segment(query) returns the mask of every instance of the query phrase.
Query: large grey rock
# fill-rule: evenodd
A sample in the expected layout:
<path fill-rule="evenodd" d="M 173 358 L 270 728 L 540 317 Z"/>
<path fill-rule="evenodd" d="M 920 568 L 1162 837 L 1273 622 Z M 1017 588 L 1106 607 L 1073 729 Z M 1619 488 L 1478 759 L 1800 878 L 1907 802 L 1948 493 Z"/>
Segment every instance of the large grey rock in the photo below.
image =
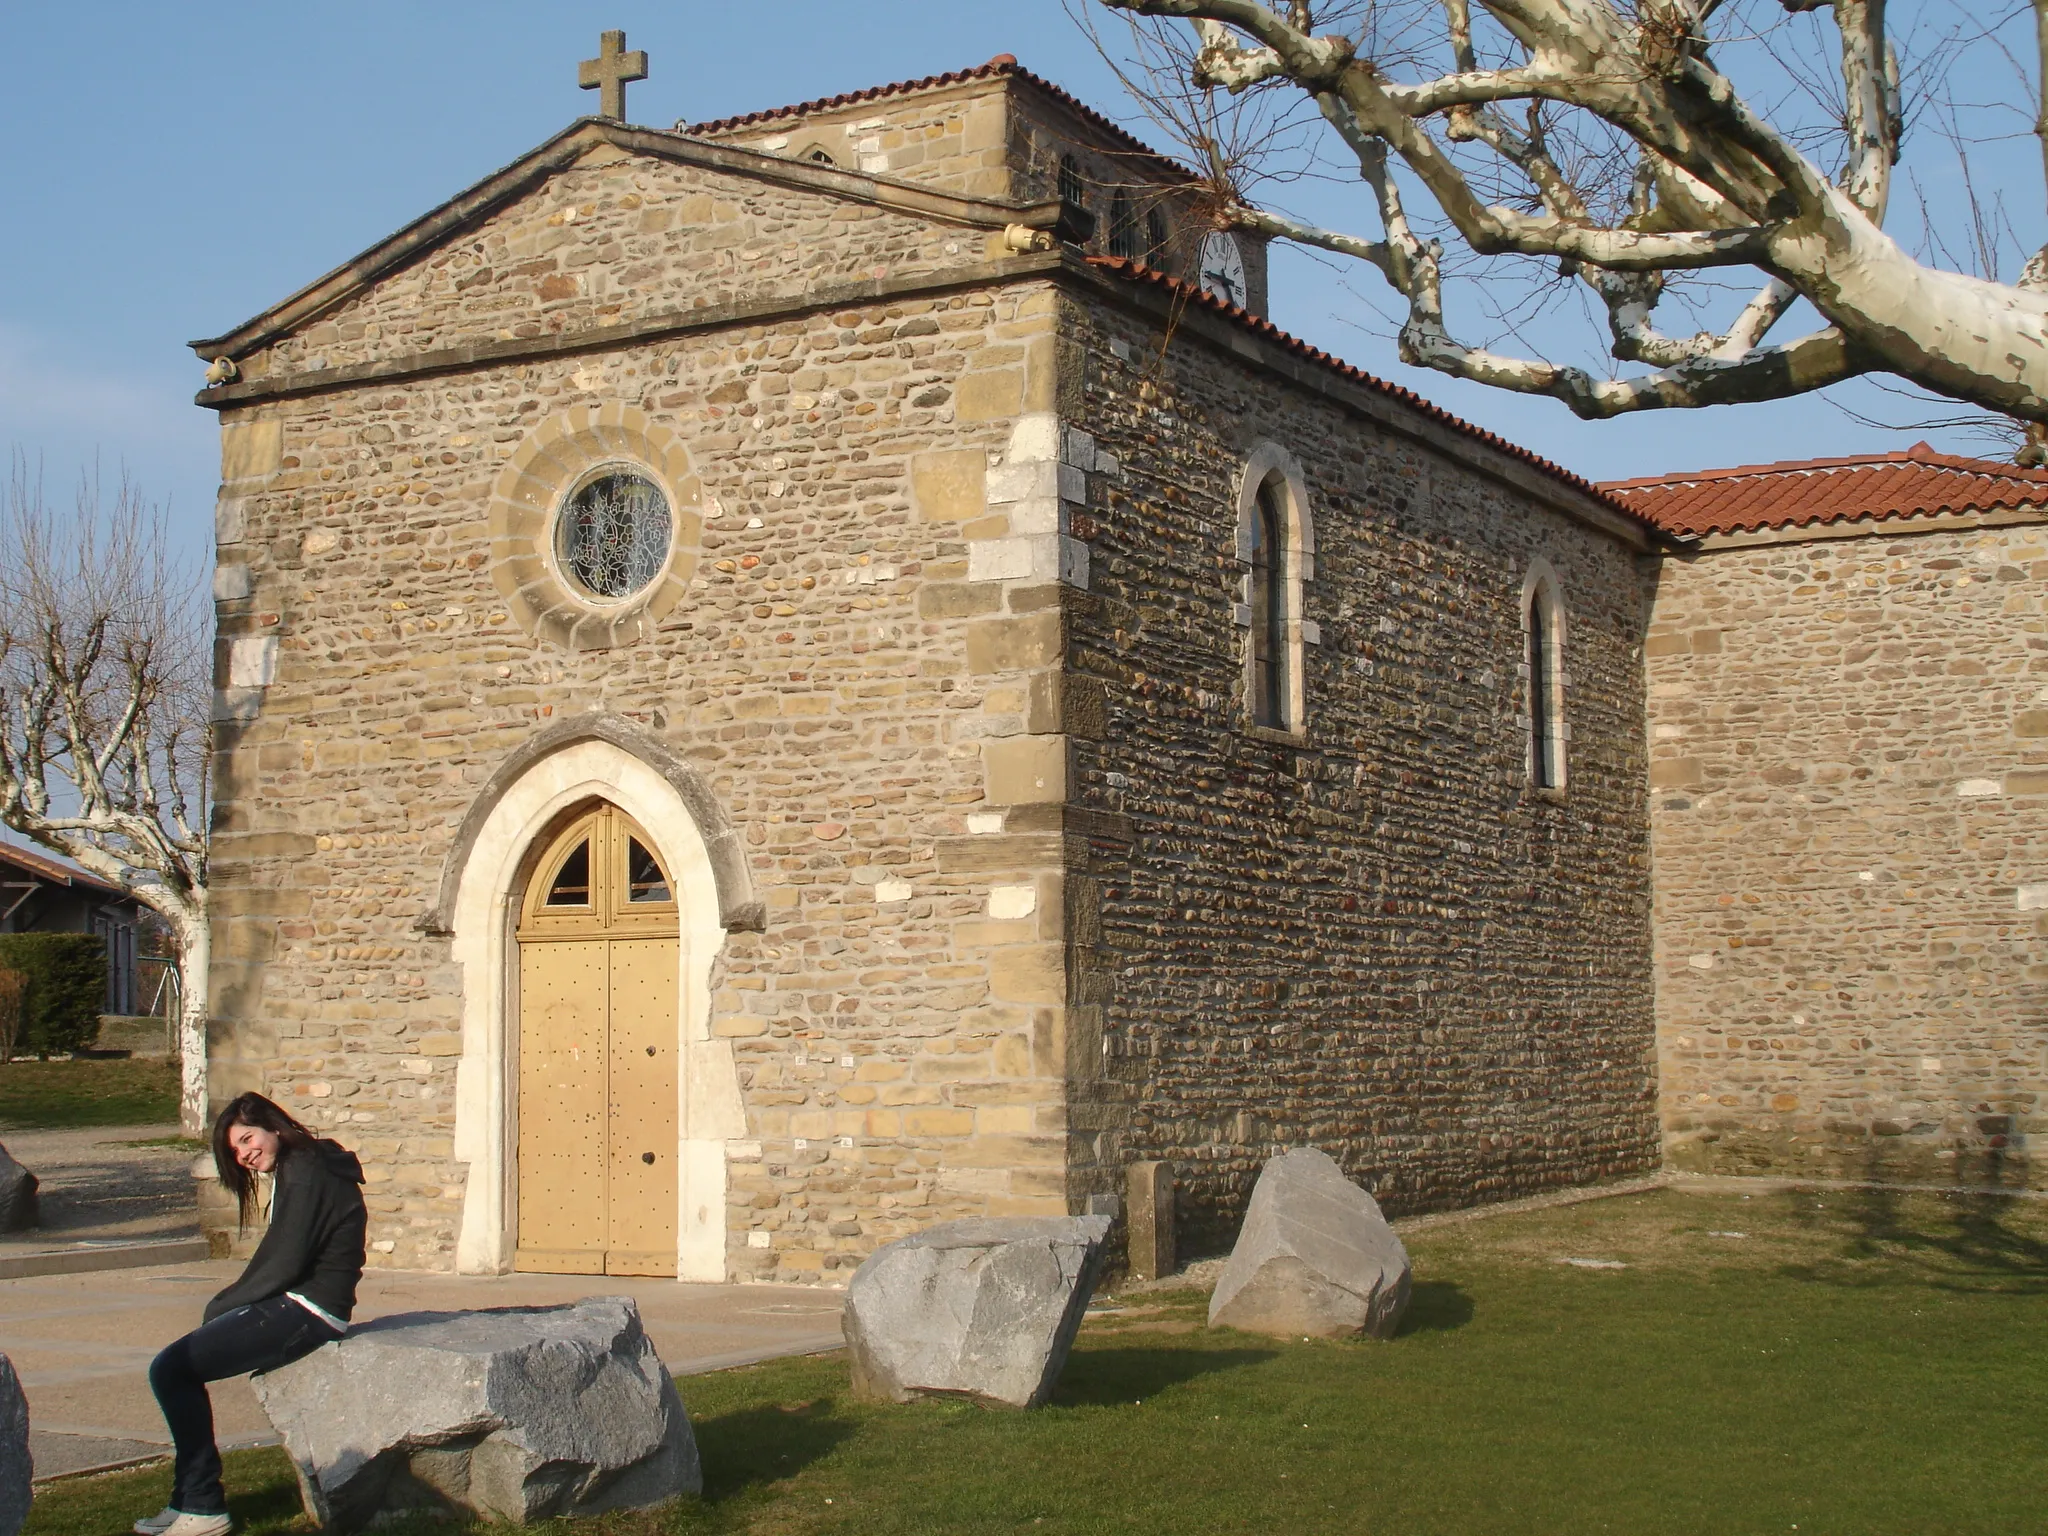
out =
<path fill-rule="evenodd" d="M 418 1508 L 458 1511 L 515 1523 L 653 1505 L 702 1489 L 695 1439 L 674 1385 L 646 1336 L 630 1297 L 589 1297 L 567 1306 L 403 1314 L 377 1319 L 290 1365 L 251 1380 L 296 1467 L 306 1512 L 323 1527 L 351 1531 L 386 1513 Z"/>
<path fill-rule="evenodd" d="M 0 1232 L 15 1232 L 31 1229 L 39 1224 L 38 1179 L 17 1161 L 0 1144 Z"/>
<path fill-rule="evenodd" d="M 1101 1268 L 1111 1217 L 966 1219 L 942 1224 L 880 1248 L 860 1266 L 849 1285 L 843 1317 L 856 1396 L 901 1402 L 920 1396 L 960 1396 L 993 1405 L 1032 1407 L 1046 1400 L 1062 1369 Z"/>
<path fill-rule="evenodd" d="M 1297 1148 L 1271 1160 L 1260 1173 L 1239 1236 L 1211 1298 L 1209 1324 L 1278 1336 L 1392 1336 L 1409 1299 L 1412 1275 L 1406 1250 L 1369 1193 L 1346 1179 L 1337 1163 L 1321 1151 Z"/>
<path fill-rule="evenodd" d="M 29 1437 L 29 1413 L 27 1401 L 14 1368 L 6 1355 L 0 1353 L 0 1536 L 18 1536 L 30 1512 L 33 1469 Z"/>

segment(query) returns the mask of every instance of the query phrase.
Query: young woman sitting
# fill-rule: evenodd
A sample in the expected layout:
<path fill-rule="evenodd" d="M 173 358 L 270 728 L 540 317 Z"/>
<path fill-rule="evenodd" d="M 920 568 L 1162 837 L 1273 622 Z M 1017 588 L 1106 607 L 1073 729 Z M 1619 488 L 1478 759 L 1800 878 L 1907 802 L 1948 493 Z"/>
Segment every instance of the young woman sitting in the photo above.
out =
<path fill-rule="evenodd" d="M 231 1530 L 207 1382 L 279 1368 L 346 1334 L 364 1261 L 366 1221 L 361 1165 L 353 1152 L 316 1136 L 270 1099 L 254 1092 L 241 1094 L 222 1110 L 212 1132 L 213 1157 L 223 1185 L 235 1194 L 244 1230 L 256 1208 L 257 1175 L 270 1174 L 273 1182 L 269 1227 L 241 1277 L 207 1303 L 202 1326 L 163 1349 L 150 1366 L 150 1382 L 174 1440 L 174 1479 L 170 1504 L 161 1513 L 134 1522 L 136 1536 L 224 1536 Z"/>

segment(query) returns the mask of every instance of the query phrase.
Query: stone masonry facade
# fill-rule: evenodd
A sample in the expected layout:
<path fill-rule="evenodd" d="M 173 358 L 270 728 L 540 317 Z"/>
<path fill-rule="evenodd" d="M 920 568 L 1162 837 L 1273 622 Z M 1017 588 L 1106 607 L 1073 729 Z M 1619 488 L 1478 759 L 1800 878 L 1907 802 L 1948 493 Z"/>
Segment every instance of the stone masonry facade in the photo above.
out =
<path fill-rule="evenodd" d="M 663 341 L 332 389 L 304 388 L 308 360 L 369 365 L 554 328 L 629 318 L 726 252 L 762 252 L 771 284 L 788 240 L 827 275 L 884 268 L 904 277 L 984 259 L 983 236 L 610 152 L 605 144 L 460 241 L 243 367 L 256 395 L 281 374 L 301 380 L 296 392 L 225 410 L 219 573 L 223 725 L 216 823 L 214 1098 L 257 1086 L 360 1149 L 369 1175 L 375 1262 L 447 1268 L 465 1184 L 451 1144 L 461 982 L 444 940 L 418 930 L 456 826 L 495 764 L 548 721 L 597 709 L 642 725 L 703 772 L 744 836 L 767 927 L 728 935 L 713 996 L 714 1031 L 735 1049 L 749 1132 L 730 1149 L 732 1273 L 812 1279 L 854 1262 L 876 1243 L 945 1216 L 1065 1209 L 1058 875 L 1002 824 L 971 836 L 964 820 L 1005 795 L 1011 749 L 1042 705 L 1022 682 L 975 669 L 976 636 L 1003 616 L 1056 602 L 1043 578 L 966 580 L 986 504 L 958 466 L 1032 451 L 1018 420 L 1051 417 L 1056 387 L 1053 290 L 1045 281 L 958 287 L 892 302 L 794 309 L 770 324 L 721 323 Z M 525 631 L 494 585 L 486 503 L 502 464 L 547 420 L 624 403 L 684 442 L 702 491 L 682 525 L 697 558 L 687 597 L 642 643 L 577 651 Z"/>
<path fill-rule="evenodd" d="M 1166 292 L 1124 283 L 1073 300 L 1064 328 L 1085 351 L 1084 417 L 1100 463 L 1085 513 L 1091 583 L 1068 597 L 1069 692 L 1087 699 L 1090 728 L 1075 734 L 1073 804 L 1089 836 L 1076 894 L 1075 1033 L 1091 1042 L 1074 1060 L 1075 1166 L 1167 1159 L 1181 1182 L 1181 1219 L 1197 1252 L 1227 1244 L 1261 1165 L 1279 1149 L 1308 1143 L 1329 1151 L 1396 1213 L 1461 1204 L 1644 1171 L 1656 1164 L 1637 552 L 1564 487 L 1427 432 L 1416 417 L 1308 368 L 1284 380 L 1288 358 L 1205 313 L 1184 316 L 1163 368 L 1155 366 Z M 1239 476 L 1260 443 L 1276 443 L 1300 462 L 1315 523 L 1312 579 L 1303 583 L 1305 718 L 1288 734 L 1248 724 L 1236 535 Z M 1529 789 L 1525 767 L 1523 584 L 1538 558 L 1557 572 L 1565 605 L 1570 777 L 1562 795 Z"/>
<path fill-rule="evenodd" d="M 1041 172 L 1067 142 L 1099 192 L 1136 165 L 1175 215 L 1164 261 L 1187 262 L 1199 209 L 1085 110 L 1000 62 L 931 87 L 672 135 L 587 122 L 216 344 L 241 374 L 202 397 L 221 414 L 212 1094 L 267 1091 L 366 1161 L 374 1264 L 451 1269 L 477 1171 L 457 1150 L 466 979 L 435 912 L 473 810 L 530 741 L 569 722 L 604 718 L 687 767 L 730 824 L 751 897 L 712 965 L 708 1030 L 733 1062 L 744 1130 L 725 1143 L 725 1275 L 834 1283 L 880 1243 L 949 1217 L 1112 1208 L 1130 1160 L 1172 1161 L 1191 1249 L 1225 1244 L 1258 1166 L 1278 1147 L 1319 1144 L 1396 1210 L 1438 1208 L 1634 1174 L 1659 1160 L 1643 574 L 1654 530 L 1588 486 L 1168 280 L 1050 238 L 1059 210 Z M 577 623 L 544 560 L 551 488 L 609 450 L 655 466 L 679 500 L 668 587 L 629 623 Z M 1269 450 L 1297 466 L 1316 536 L 1299 572 L 1304 717 L 1284 732 L 1248 724 L 1238 481 Z M 1524 611 L 1538 568 L 1560 588 L 1568 778 L 1560 792 L 1529 788 Z"/>
<path fill-rule="evenodd" d="M 1687 1169 L 1947 1183 L 2040 1184 L 2027 1143 L 2041 1128 L 2048 1071 L 2042 941 L 2048 923 L 2048 631 L 2048 534 L 2033 515 L 1997 527 L 1962 518 L 1866 523 L 1834 538 L 1788 530 L 1747 540 L 1713 540 L 1698 554 L 1659 563 L 1647 643 L 1657 918 L 1658 1025 L 1665 1121 L 1673 1163 Z"/>

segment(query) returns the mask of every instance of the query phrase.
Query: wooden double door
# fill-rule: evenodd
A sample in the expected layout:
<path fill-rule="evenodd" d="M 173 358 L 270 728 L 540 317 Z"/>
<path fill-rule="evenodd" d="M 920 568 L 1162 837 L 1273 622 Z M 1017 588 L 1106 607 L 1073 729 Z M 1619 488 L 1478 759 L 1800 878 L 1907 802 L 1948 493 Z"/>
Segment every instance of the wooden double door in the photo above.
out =
<path fill-rule="evenodd" d="M 538 1272 L 673 1276 L 678 1272 L 679 928 L 674 888 L 646 833 L 616 807 L 604 803 L 577 816 L 548 846 L 524 892 L 518 926 L 517 1269 Z"/>

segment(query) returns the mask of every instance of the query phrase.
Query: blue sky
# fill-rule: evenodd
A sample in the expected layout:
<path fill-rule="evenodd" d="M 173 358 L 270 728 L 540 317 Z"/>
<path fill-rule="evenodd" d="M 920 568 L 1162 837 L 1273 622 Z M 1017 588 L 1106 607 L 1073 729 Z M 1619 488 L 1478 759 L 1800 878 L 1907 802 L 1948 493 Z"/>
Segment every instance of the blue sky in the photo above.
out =
<path fill-rule="evenodd" d="M 648 124 L 701 120 L 979 63 L 1004 51 L 1112 114 L 1135 122 L 1126 97 L 1056 0 L 854 0 L 729 4 L 502 0 L 490 5 L 371 0 L 346 6 L 126 3 L 61 6 L 15 1 L 0 12 L 0 221 L 0 450 L 19 449 L 61 486 L 96 458 L 108 474 L 124 468 L 172 512 L 197 551 L 207 538 L 217 470 L 214 416 L 190 404 L 202 368 L 183 343 L 227 329 L 538 143 L 596 102 L 574 86 L 577 61 L 595 53 L 598 30 L 618 26 L 651 55 L 652 79 L 631 88 L 630 118 Z M 1325 267 L 1297 254 L 1276 259 L 1273 316 L 1284 327 L 1593 477 L 1905 446 L 1912 436 L 1863 428 L 1821 399 L 1581 424 L 1554 403 L 1516 398 L 1401 368 L 1386 342 L 1358 325 L 1364 307 Z M 1369 233 L 1371 221 L 1348 187 L 1317 192 L 1322 214 Z M 1863 410 L 1898 417 L 1898 403 L 1862 390 Z"/>

